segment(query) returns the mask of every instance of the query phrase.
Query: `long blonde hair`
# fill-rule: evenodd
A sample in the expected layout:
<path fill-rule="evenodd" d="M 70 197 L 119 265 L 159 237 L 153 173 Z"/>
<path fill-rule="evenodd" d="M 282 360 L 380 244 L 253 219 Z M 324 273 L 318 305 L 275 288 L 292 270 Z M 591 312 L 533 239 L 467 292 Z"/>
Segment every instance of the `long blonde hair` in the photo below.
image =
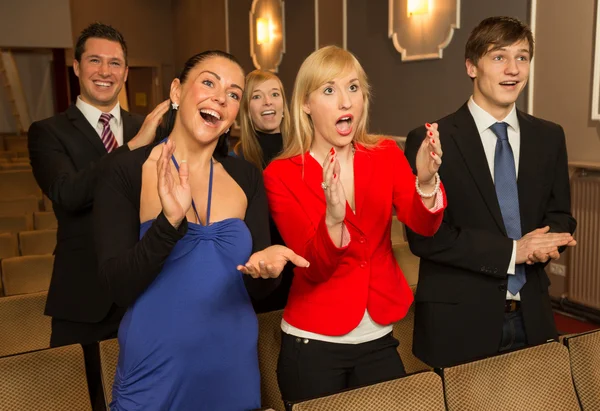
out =
<path fill-rule="evenodd" d="M 311 117 L 303 111 L 303 107 L 312 92 L 316 90 L 324 84 L 353 70 L 357 72 L 359 84 L 363 94 L 364 106 L 363 113 L 356 127 L 354 141 L 358 142 L 367 147 L 374 147 L 381 137 L 367 134 L 367 130 L 370 96 L 370 88 L 366 74 L 356 57 L 348 51 L 336 46 L 326 46 L 314 52 L 305 59 L 298 72 L 295 82 L 291 105 L 291 112 L 292 118 L 290 135 L 282 153 L 278 158 L 287 158 L 302 154 L 309 150 L 312 144 L 315 131 Z"/>
<path fill-rule="evenodd" d="M 274 79 L 278 81 L 283 101 L 283 118 L 280 127 L 284 147 L 288 145 L 290 122 L 290 116 L 287 102 L 283 86 L 280 79 L 276 75 L 271 72 L 262 70 L 255 70 L 246 75 L 245 86 L 245 92 L 242 98 L 239 114 L 241 135 L 240 140 L 234 148 L 234 152 L 239 155 L 241 151 L 245 159 L 253 164 L 261 170 L 266 166 L 262 150 L 258 141 L 258 137 L 250 114 L 249 107 L 254 88 L 268 80 Z"/>

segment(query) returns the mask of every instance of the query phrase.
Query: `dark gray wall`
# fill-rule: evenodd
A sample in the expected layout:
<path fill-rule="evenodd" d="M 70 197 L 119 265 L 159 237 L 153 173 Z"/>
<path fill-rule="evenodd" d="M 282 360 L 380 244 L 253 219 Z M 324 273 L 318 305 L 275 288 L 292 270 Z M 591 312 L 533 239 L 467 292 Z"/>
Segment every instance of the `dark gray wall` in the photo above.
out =
<path fill-rule="evenodd" d="M 300 66 L 306 57 L 315 50 L 315 28 L 314 1 L 301 0 L 287 0 L 285 4 L 286 50 L 279 68 L 278 75 L 281 79 L 289 101 L 291 96 L 296 75 Z M 230 52 L 238 58 L 247 73 L 254 69 L 250 53 L 249 26 L 249 12 L 251 8 L 252 0 L 229 0 L 229 32 Z"/>
<path fill-rule="evenodd" d="M 450 45 L 444 50 L 443 59 L 411 62 L 401 62 L 401 57 L 387 36 L 388 26 L 388 1 L 378 0 L 347 0 L 348 48 L 359 58 L 369 77 L 373 92 L 373 102 L 370 114 L 370 128 L 372 132 L 401 136 L 405 136 L 412 129 L 424 123 L 436 120 L 454 111 L 468 99 L 472 92 L 472 83 L 466 73 L 464 63 L 464 47 L 470 31 L 484 18 L 495 15 L 506 15 L 516 17 L 527 23 L 530 5 L 528 0 L 461 0 L 461 28 L 455 31 Z M 519 109 L 525 108 L 525 92 L 518 102 Z"/>

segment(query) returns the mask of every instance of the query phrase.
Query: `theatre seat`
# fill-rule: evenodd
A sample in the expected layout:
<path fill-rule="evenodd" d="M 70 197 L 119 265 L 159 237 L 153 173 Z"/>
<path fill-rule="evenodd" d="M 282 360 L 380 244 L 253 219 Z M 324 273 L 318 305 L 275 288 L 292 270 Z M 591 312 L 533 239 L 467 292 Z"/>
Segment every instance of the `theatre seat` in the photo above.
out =
<path fill-rule="evenodd" d="M 56 245 L 56 229 L 49 229 L 45 230 L 24 231 L 19 233 L 19 243 L 20 251 L 22 256 L 34 255 L 51 254 L 54 252 Z"/>
<path fill-rule="evenodd" d="M 441 378 L 433 372 L 423 372 L 394 380 L 347 391 L 329 396 L 294 404 L 292 410 L 297 411 L 417 411 L 445 411 L 443 388 Z"/>
<path fill-rule="evenodd" d="M 7 199 L 3 196 L 0 200 L 0 216 L 14 216 L 29 213 L 31 219 L 31 213 L 39 210 L 40 206 L 39 199 L 34 195 L 30 195 L 24 197 Z"/>
<path fill-rule="evenodd" d="M 90 402 L 82 347 L 78 344 L 0 358 L 0 410 L 7 410 L 80 411 L 92 411 Z"/>
<path fill-rule="evenodd" d="M 580 408 L 573 384 L 567 348 L 555 341 L 542 345 L 528 348 L 449 368 L 443 370 L 444 384 L 448 411 L 464 411 L 549 410 L 576 411 Z"/>
<path fill-rule="evenodd" d="M 51 318 L 44 315 L 44 310 L 46 302 L 47 292 L 43 292 L 4 297 L 0 297 L 0 357 L 30 351 L 48 348 L 50 343 L 51 325 Z"/>
<path fill-rule="evenodd" d="M 16 170 L 14 171 L 0 171 L 0 192 L 4 199 L 13 199 L 20 198 L 32 195 L 39 199 L 42 199 L 42 194 L 40 188 L 39 188 L 31 170 Z"/>
<path fill-rule="evenodd" d="M 36 255 L 34 256 L 22 256 L 3 259 L 1 262 L 1 275 L 4 288 L 4 293 L 6 296 L 30 293 L 44 291 L 48 290 L 53 268 L 54 255 Z"/>
<path fill-rule="evenodd" d="M 584 411 L 593 410 L 600 410 L 600 330 L 594 331 L 572 336 L 565 338 L 565 343 L 568 347 L 572 373 L 575 387 Z"/>
<path fill-rule="evenodd" d="M 109 405 L 112 400 L 112 392 L 119 354 L 119 347 L 118 338 L 102 341 L 99 344 L 101 371 L 102 383 L 106 406 L 109 410 Z"/>
<path fill-rule="evenodd" d="M 418 282 L 420 258 L 411 253 L 408 243 L 408 241 L 392 245 L 394 256 L 404 275 L 410 287 L 416 286 Z"/>
<path fill-rule="evenodd" d="M 433 369 L 424 363 L 415 356 L 412 351 L 413 338 L 414 322 L 414 302 L 410 308 L 406 316 L 398 322 L 394 324 L 393 331 L 393 336 L 399 341 L 399 345 L 397 349 L 407 373 L 409 374 Z M 413 290 L 413 295 L 416 290 L 416 287 L 411 287 Z"/>
<path fill-rule="evenodd" d="M 259 365 L 261 377 L 261 395 L 263 407 L 271 407 L 278 411 L 283 411 L 285 410 L 278 384 L 276 372 L 281 343 L 281 323 L 283 310 L 280 310 L 259 314 L 258 319 L 259 330 L 258 347 Z"/>
<path fill-rule="evenodd" d="M 55 215 L 53 211 L 42 211 L 33 213 L 34 229 L 36 230 L 53 229 L 57 229 L 57 221 Z"/>
<path fill-rule="evenodd" d="M 0 260 L 6 258 L 18 256 L 18 247 L 17 236 L 12 233 L 0 233 Z M 0 296 L 1 294 L 1 288 L 2 288 L 0 283 Z"/>

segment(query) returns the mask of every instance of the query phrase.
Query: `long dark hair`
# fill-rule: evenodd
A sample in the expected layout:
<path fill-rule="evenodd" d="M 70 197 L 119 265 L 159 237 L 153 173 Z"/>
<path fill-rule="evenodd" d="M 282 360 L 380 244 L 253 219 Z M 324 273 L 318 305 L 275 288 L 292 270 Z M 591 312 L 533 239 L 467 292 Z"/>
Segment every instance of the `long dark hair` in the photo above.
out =
<path fill-rule="evenodd" d="M 225 58 L 237 64 L 243 70 L 238 60 L 232 55 L 226 52 L 219 50 L 209 50 L 197 54 L 188 59 L 184 65 L 182 70 L 178 78 L 181 84 L 184 84 L 187 80 L 189 72 L 197 65 L 203 61 L 213 57 L 220 57 Z M 162 126 L 157 134 L 157 141 L 161 141 L 170 135 L 174 127 L 177 111 L 170 106 L 162 122 Z M 229 146 L 229 130 L 226 133 L 222 134 L 219 138 L 214 154 L 215 158 L 222 158 L 228 156 Z"/>

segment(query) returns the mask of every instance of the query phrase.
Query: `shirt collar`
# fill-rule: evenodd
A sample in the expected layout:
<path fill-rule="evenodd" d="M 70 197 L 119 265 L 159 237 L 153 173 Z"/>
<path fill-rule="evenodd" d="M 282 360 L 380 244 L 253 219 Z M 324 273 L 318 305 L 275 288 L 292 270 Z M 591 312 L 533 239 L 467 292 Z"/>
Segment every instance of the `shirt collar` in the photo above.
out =
<path fill-rule="evenodd" d="M 488 129 L 495 123 L 499 121 L 474 102 L 472 95 L 468 102 L 468 107 L 475 122 L 479 134 Z M 516 108 L 516 104 L 513 103 L 513 107 L 509 113 L 501 122 L 507 123 L 511 128 L 517 132 L 520 130 L 519 125 Z"/>
<path fill-rule="evenodd" d="M 76 102 L 77 108 L 81 111 L 84 116 L 93 127 L 96 127 L 99 121 L 100 117 L 103 112 L 90 104 L 83 101 L 79 95 Z M 109 113 L 112 114 L 117 123 L 118 126 L 120 126 L 122 121 L 121 114 L 120 105 L 118 101 L 117 103 Z"/>

